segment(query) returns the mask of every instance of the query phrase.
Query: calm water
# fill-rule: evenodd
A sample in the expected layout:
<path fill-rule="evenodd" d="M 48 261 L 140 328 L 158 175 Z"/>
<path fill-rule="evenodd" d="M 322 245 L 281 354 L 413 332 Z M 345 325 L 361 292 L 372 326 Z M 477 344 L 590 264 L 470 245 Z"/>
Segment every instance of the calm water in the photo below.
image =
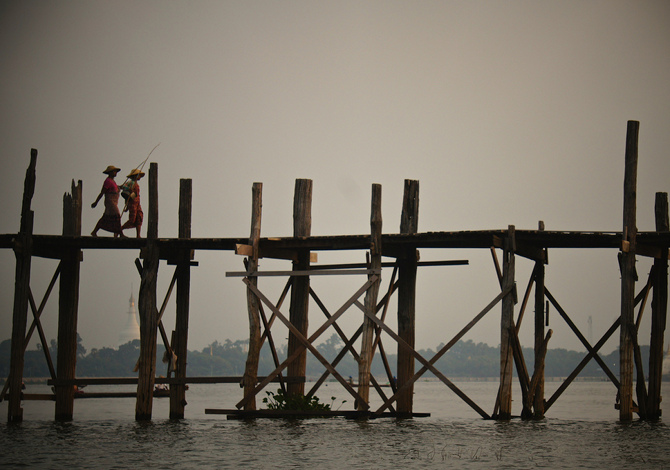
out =
<path fill-rule="evenodd" d="M 187 394 L 187 419 L 180 421 L 167 420 L 169 404 L 166 398 L 154 400 L 153 420 L 147 424 L 134 422 L 134 399 L 91 399 L 75 401 L 75 420 L 70 423 L 54 423 L 52 402 L 24 402 L 24 423 L 7 425 L 7 402 L 0 403 L 0 468 L 119 468 L 313 468 L 516 468 L 605 468 L 609 469 L 670 468 L 670 430 L 665 422 L 619 424 L 618 413 L 613 407 L 616 389 L 608 382 L 579 382 L 571 385 L 540 422 L 522 422 L 518 418 L 506 423 L 483 420 L 440 382 L 419 382 L 415 389 L 415 412 L 431 412 L 431 417 L 408 420 L 380 419 L 360 422 L 343 419 L 275 420 L 235 421 L 220 415 L 205 415 L 204 408 L 233 408 L 242 391 L 235 385 L 192 385 Z M 465 382 L 456 384 L 486 411 L 492 411 L 497 385 L 493 382 Z M 344 395 L 339 384 L 331 383 L 319 391 L 320 400 L 329 402 L 332 396 L 336 397 L 333 408 L 351 409 L 351 400 L 343 404 Z M 35 393 L 47 391 L 45 386 L 29 385 L 27 392 Z M 557 387 L 559 383 L 547 383 L 547 397 Z M 670 396 L 670 383 L 664 383 L 664 395 Z M 99 391 L 112 391 L 112 387 L 99 387 Z M 520 398 L 517 387 L 514 391 L 517 404 Z"/>

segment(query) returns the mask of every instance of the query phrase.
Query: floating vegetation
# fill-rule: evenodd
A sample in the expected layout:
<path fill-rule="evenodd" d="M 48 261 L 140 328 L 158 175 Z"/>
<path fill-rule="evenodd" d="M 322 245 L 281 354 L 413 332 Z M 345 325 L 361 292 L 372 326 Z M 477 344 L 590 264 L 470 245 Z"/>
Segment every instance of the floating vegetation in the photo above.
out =
<path fill-rule="evenodd" d="M 267 397 L 263 398 L 263 403 L 267 405 L 267 409 L 271 410 L 294 411 L 331 411 L 334 402 L 336 398 L 331 396 L 331 403 L 321 403 L 318 397 L 314 396 L 309 397 L 298 394 L 288 394 L 279 388 L 276 393 L 270 391 L 266 391 Z"/>

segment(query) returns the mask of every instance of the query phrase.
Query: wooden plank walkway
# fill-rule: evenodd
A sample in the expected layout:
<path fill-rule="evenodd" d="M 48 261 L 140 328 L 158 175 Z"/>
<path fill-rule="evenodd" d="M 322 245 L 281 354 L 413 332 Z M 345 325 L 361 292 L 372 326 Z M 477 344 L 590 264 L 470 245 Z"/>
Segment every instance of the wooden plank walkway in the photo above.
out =
<path fill-rule="evenodd" d="M 413 234 L 383 234 L 381 239 L 385 254 L 394 252 L 401 248 L 489 248 L 497 245 L 498 241 L 506 236 L 507 229 L 494 230 L 437 232 L 428 232 Z M 516 229 L 515 235 L 517 244 L 526 244 L 535 248 L 613 248 L 620 249 L 623 237 L 622 232 L 563 231 L 545 231 Z M 146 247 L 147 239 L 100 237 L 71 237 L 56 235 L 40 235 L 36 234 L 32 236 L 34 256 L 51 257 L 60 258 L 60 250 L 67 248 L 78 249 L 140 249 Z M 291 250 L 329 251 L 340 250 L 369 250 L 370 234 L 351 235 L 267 238 L 260 238 L 260 251 Z M 248 237 L 241 238 L 158 238 L 156 242 L 161 250 L 161 258 L 173 251 L 184 249 L 205 250 L 235 251 L 236 247 L 248 243 Z M 637 244 L 654 249 L 667 248 L 670 244 L 670 232 L 637 232 Z M 0 234 L 0 248 L 13 248 L 17 240 L 17 234 Z"/>

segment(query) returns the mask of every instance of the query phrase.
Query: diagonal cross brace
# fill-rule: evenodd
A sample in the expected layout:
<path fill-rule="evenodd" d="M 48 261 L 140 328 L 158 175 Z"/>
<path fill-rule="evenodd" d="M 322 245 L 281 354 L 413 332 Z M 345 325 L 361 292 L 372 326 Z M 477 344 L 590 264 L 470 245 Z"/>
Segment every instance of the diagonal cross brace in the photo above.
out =
<path fill-rule="evenodd" d="M 27 349 L 34 330 L 37 328 L 40 336 L 48 367 L 52 376 L 52 379 L 55 378 L 55 373 L 48 347 L 42 328 L 40 320 L 41 315 L 44 309 L 55 283 L 59 276 L 61 268 L 61 263 L 59 263 L 49 284 L 38 309 L 36 306 L 32 292 L 29 287 L 29 303 L 34 317 L 30 327 L 26 334 L 24 341 L 23 349 L 24 353 Z M 6 393 L 9 388 L 10 381 L 6 380 L 1 392 L 0 393 L 0 402 L 3 401 Z"/>
<path fill-rule="evenodd" d="M 34 322 L 37 328 L 39 337 L 42 344 L 45 357 L 52 379 L 56 378 L 55 368 L 52 361 L 50 352 L 46 337 L 40 321 L 40 316 L 38 312 L 41 314 L 42 304 L 40 310 L 37 309 L 33 295 L 32 290 L 28 288 L 28 294 L 29 301 L 34 318 Z M 26 347 L 29 339 L 26 339 Z"/>
<path fill-rule="evenodd" d="M 360 356 L 353 346 L 354 342 L 362 332 L 362 325 L 357 331 L 354 338 L 350 339 L 347 336 L 335 322 L 333 326 L 344 343 L 343 352 L 350 351 L 356 363 L 360 363 Z M 327 318 L 330 318 L 331 316 L 326 307 L 310 286 L 310 294 L 319 307 Z M 371 381 L 376 390 L 381 394 L 384 399 L 386 398 L 375 378 L 371 376 Z M 320 386 L 328 375 L 330 371 L 326 370 L 322 376 L 322 378 L 318 384 Z M 316 384 L 310 391 L 307 396 L 312 396 L 318 388 Z M 344 356 L 338 355 L 336 359 L 339 362 Z M 353 302 L 358 306 L 361 304 L 357 301 Z M 335 359 L 332 364 L 333 368 L 336 364 Z"/>
<path fill-rule="evenodd" d="M 597 352 L 589 343 L 587 339 L 583 336 L 579 330 L 553 296 L 545 285 L 545 295 L 555 307 L 561 316 L 586 348 L 589 353 L 590 353 L 613 383 L 614 383 L 618 386 L 619 381 L 606 364 L 600 357 Z"/>
<path fill-rule="evenodd" d="M 545 404 L 544 408 L 545 412 L 548 410 L 579 373 L 597 353 L 619 326 L 621 321 L 620 317 L 617 318 L 609 329 L 587 355 L 583 359 L 570 376 L 569 376 L 563 381 L 559 387 Z M 618 379 L 612 380 L 618 390 L 620 385 Z"/>
<path fill-rule="evenodd" d="M 481 312 L 429 361 L 424 358 L 375 316 L 368 315 L 375 323 L 385 331 L 402 346 L 408 349 L 424 366 L 412 377 L 385 403 L 374 413 L 381 413 L 405 390 L 426 372 L 429 370 L 434 374 L 484 418 L 489 419 L 491 417 L 475 403 L 439 371 L 432 365 L 443 355 L 489 311 L 508 294 L 512 291 L 513 286 L 510 286 L 495 297 Z"/>
<path fill-rule="evenodd" d="M 24 352 L 27 348 L 31 337 L 36 327 L 41 327 L 39 319 L 45 307 L 47 301 L 58 278 L 61 270 L 61 263 L 59 263 L 41 302 L 39 308 L 35 309 L 34 300 L 32 296 L 32 292 L 29 293 L 29 298 L 33 300 L 30 303 L 34 318 L 26 335 L 24 346 Z"/>
<path fill-rule="evenodd" d="M 287 318 L 265 297 L 263 293 L 246 278 L 243 279 L 248 288 L 252 290 L 262 302 L 266 304 L 287 327 L 303 345 L 303 347 L 308 349 L 333 375 L 355 399 L 363 401 L 356 391 L 351 387 L 317 350 L 312 343 L 353 304 L 355 300 L 363 294 L 379 277 L 374 274 L 339 310 L 314 333 L 307 340 Z M 245 405 L 251 398 L 257 394 L 289 364 L 302 353 L 302 348 L 298 348 L 291 357 L 288 358 L 261 382 L 257 385 L 252 394 L 244 397 L 236 406 L 238 409 Z"/>

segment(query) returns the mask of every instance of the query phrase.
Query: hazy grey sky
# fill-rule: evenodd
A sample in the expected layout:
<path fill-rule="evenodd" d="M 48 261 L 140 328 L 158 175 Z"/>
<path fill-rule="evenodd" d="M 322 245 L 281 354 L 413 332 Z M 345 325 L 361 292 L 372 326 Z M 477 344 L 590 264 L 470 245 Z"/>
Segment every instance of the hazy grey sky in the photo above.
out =
<path fill-rule="evenodd" d="M 4 1 L 0 4 L 0 153 L 2 157 L 0 234 L 18 231 L 23 180 L 31 148 L 39 149 L 35 197 L 35 234 L 60 234 L 62 199 L 72 179 L 84 181 L 83 233 L 89 233 L 103 210 L 90 208 L 104 180 L 103 169 L 111 163 L 129 172 L 160 142 L 150 160 L 159 163 L 159 237 L 176 237 L 179 178 L 193 178 L 193 237 L 243 237 L 249 234 L 252 183 L 264 182 L 262 236 L 291 236 L 294 179 L 310 177 L 314 181 L 312 234 L 321 235 L 369 233 L 370 184 L 383 184 L 384 233 L 398 233 L 404 179 L 420 180 L 420 232 L 507 228 L 532 229 L 543 219 L 548 230 L 619 231 L 622 225 L 623 166 L 627 120 L 639 120 L 638 229 L 653 230 L 654 192 L 670 190 L 670 1 L 339 1 Z M 423 250 L 421 259 L 470 259 L 470 266 L 422 269 L 418 278 L 417 347 L 434 347 L 450 338 L 491 300 L 499 290 L 489 251 Z M 551 250 L 546 285 L 585 333 L 592 315 L 594 343 L 619 313 L 619 276 L 616 251 Z M 242 258 L 229 253 L 197 252 L 198 268 L 193 268 L 189 349 L 200 349 L 215 340 L 247 338 L 248 332 L 244 287 L 239 278 L 225 278 L 225 272 L 241 270 Z M 82 271 L 79 330 L 86 347 L 117 346 L 131 291 L 140 285 L 133 261 L 138 252 L 85 251 Z M 0 340 L 10 338 L 15 263 L 11 250 L 0 251 Z M 313 285 L 334 312 L 364 279 L 313 279 Z M 500 308 L 496 309 L 465 338 L 498 345 Z M 32 289 L 39 302 L 57 263 L 34 258 Z M 549 346 L 583 349 L 552 308 L 550 326 L 555 332 Z M 52 297 L 43 316 L 48 339 L 56 337 L 57 298 Z M 520 258 L 517 265 L 519 290 L 525 289 L 532 264 Z M 363 252 L 345 255 L 321 254 L 320 261 L 364 260 Z M 174 268 L 161 264 L 159 302 Z M 276 299 L 280 285 L 263 279 L 260 286 Z M 532 345 L 532 320 L 522 327 L 522 343 Z M 351 330 L 362 317 L 352 309 L 343 323 Z M 312 305 L 311 325 L 321 325 L 323 315 Z M 174 327 L 173 307 L 163 317 L 167 331 Z M 286 263 L 261 262 L 261 268 L 290 269 Z M 637 262 L 642 280 L 646 279 L 649 261 Z M 648 321 L 643 323 L 642 343 L 648 343 Z M 275 341 L 285 341 L 280 329 Z"/>

